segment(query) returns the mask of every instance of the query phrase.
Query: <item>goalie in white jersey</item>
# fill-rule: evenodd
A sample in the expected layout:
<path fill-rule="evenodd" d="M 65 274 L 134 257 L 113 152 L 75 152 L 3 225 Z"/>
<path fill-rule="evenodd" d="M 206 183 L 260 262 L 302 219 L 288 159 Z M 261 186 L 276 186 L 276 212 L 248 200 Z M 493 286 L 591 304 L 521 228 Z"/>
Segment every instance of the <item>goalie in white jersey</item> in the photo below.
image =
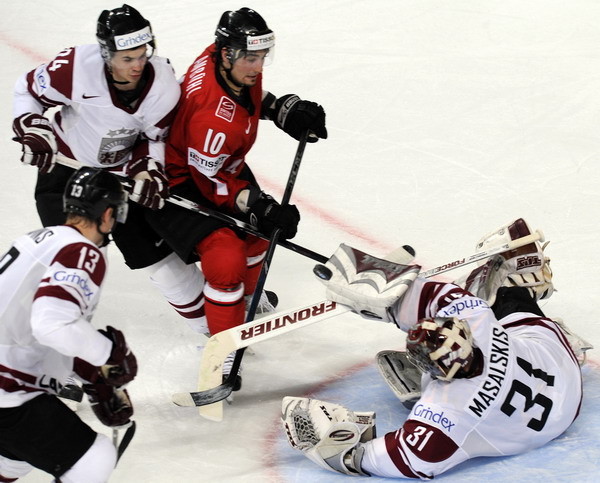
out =
<path fill-rule="evenodd" d="M 127 223 L 118 226 L 112 236 L 130 269 L 143 269 L 166 299 L 194 330 L 205 333 L 204 300 L 202 294 L 204 279 L 197 265 L 184 263 L 146 221 L 147 212 L 162 208 L 169 194 L 168 183 L 164 169 L 165 153 L 165 140 L 174 117 L 181 90 L 172 67 L 167 59 L 154 54 L 155 38 L 150 23 L 134 8 L 125 4 L 121 7 L 102 11 L 98 19 L 96 33 L 98 43 L 67 48 L 50 61 L 24 74 L 16 83 L 13 104 L 15 140 L 22 144 L 22 162 L 39 168 L 35 195 L 37 211 L 44 226 L 63 224 L 62 194 L 67 181 L 74 170 L 56 162 L 56 154 L 79 161 L 83 166 L 102 168 L 133 179 Z M 52 120 L 44 116 L 46 110 L 58 108 Z"/>
<path fill-rule="evenodd" d="M 97 330 L 89 323 L 99 299 L 106 268 L 105 256 L 100 248 L 117 222 L 124 222 L 127 215 L 127 196 L 116 177 L 105 171 L 84 167 L 70 178 L 64 198 L 67 224 L 40 229 L 17 238 L 0 260 L 0 411 L 0 481 L 8 482 L 26 474 L 35 466 L 63 482 L 106 482 L 115 465 L 116 451 L 109 438 L 94 431 L 56 396 L 63 382 L 74 373 L 82 380 L 93 410 L 102 423 L 114 427 L 128 423 L 133 411 L 127 392 L 122 386 L 134 378 L 137 371 L 137 363 L 121 331 L 108 326 L 106 330 Z"/>
<path fill-rule="evenodd" d="M 343 245 L 327 262 L 333 276 L 326 282 L 328 299 L 350 306 L 364 316 L 392 322 L 407 333 L 407 353 L 396 353 L 400 377 L 395 391 L 402 392 L 402 373 L 419 369 L 421 390 L 404 425 L 397 430 L 375 439 L 375 413 L 356 413 L 336 404 L 311 399 L 286 397 L 283 402 L 283 420 L 288 438 L 293 447 L 324 468 L 349 475 L 369 475 L 389 477 L 430 479 L 471 458 L 520 454 L 543 445 L 562 434 L 577 417 L 582 397 L 582 377 L 576 352 L 581 352 L 577 339 L 563 324 L 545 317 L 536 301 L 552 294 L 551 272 L 541 246 L 536 242 L 516 251 L 506 252 L 473 271 L 468 283 L 476 295 L 454 284 L 437 282 L 418 277 L 419 265 L 406 266 L 380 260 Z M 495 246 L 531 233 L 527 224 L 520 219 L 483 239 L 479 247 Z"/>

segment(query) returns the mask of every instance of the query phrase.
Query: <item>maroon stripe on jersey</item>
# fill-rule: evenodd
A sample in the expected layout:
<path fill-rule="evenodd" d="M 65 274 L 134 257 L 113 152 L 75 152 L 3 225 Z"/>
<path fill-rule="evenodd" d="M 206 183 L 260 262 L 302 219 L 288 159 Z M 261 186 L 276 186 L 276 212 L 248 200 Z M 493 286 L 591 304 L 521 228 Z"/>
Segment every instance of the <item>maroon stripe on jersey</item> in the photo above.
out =
<path fill-rule="evenodd" d="M 52 100 L 43 95 L 38 97 L 39 101 L 47 108 L 55 107 L 61 105 L 65 104 L 64 103 Z"/>
<path fill-rule="evenodd" d="M 56 136 L 58 151 L 59 152 L 65 156 L 72 159 L 76 159 L 75 156 L 68 145 L 64 142 L 60 136 L 60 134 L 57 134 Z M 55 116 L 55 120 L 59 117 L 60 113 L 59 111 Z M 58 122 L 60 126 L 60 119 Z"/>
<path fill-rule="evenodd" d="M 400 431 L 387 433 L 384 437 L 387 452 L 390 458 L 398 470 L 405 476 L 411 478 L 420 479 L 419 473 L 412 470 L 407 462 L 408 460 L 400 444 L 398 436 Z"/>
<path fill-rule="evenodd" d="M 172 124 L 174 119 L 177 112 L 177 106 L 178 108 L 177 104 L 169 113 L 155 124 L 155 126 L 161 129 L 164 129 L 168 127 Z"/>
<path fill-rule="evenodd" d="M 81 307 L 81 302 L 74 297 L 61 287 L 59 286 L 47 286 L 43 287 L 39 287 L 35 294 L 34 300 L 41 297 L 47 296 L 71 302 Z"/>
<path fill-rule="evenodd" d="M 97 247 L 87 243 L 81 242 L 76 242 L 68 245 L 61 249 L 54 257 L 52 264 L 59 263 L 65 267 L 79 269 L 86 271 L 90 276 L 91 280 L 98 286 L 100 286 L 105 275 L 106 269 L 106 265 L 104 257 Z"/>
<path fill-rule="evenodd" d="M 505 329 L 508 329 L 521 326 L 536 326 L 545 328 L 553 332 L 568 353 L 575 364 L 579 365 L 576 357 L 564 334 L 557 324 L 550 319 L 537 317 L 535 318 L 526 318 L 504 324 L 502 324 Z"/>
<path fill-rule="evenodd" d="M 175 309 L 176 310 L 184 309 L 198 305 L 202 300 L 204 298 L 204 294 L 202 292 L 195 300 L 190 303 L 186 304 L 178 305 L 179 304 L 170 303 Z"/>
<path fill-rule="evenodd" d="M 0 372 L 4 372 L 9 374 L 30 384 L 36 384 L 36 377 L 30 374 L 24 373 L 15 369 L 10 368 L 0 364 Z"/>
<path fill-rule="evenodd" d="M 417 315 L 417 319 L 419 319 L 427 317 L 427 309 L 430 303 L 439 293 L 446 284 L 437 282 L 426 282 L 423 287 L 420 294 L 418 311 Z"/>
<path fill-rule="evenodd" d="M 52 87 L 68 99 L 72 99 L 73 81 L 73 73 L 75 53 L 75 48 L 69 48 L 60 53 L 48 66 L 47 70 L 50 75 Z"/>
<path fill-rule="evenodd" d="M 428 424 L 422 421 L 409 419 L 403 424 L 401 437 L 407 447 L 417 458 L 430 463 L 438 463 L 447 460 L 458 450 L 459 446 L 450 437 L 437 427 Z"/>
<path fill-rule="evenodd" d="M 46 392 L 41 389 L 33 387 L 26 386 L 19 383 L 13 379 L 5 377 L 0 375 L 0 389 L 1 389 L 7 392 L 15 392 L 19 391 L 32 392 Z"/>

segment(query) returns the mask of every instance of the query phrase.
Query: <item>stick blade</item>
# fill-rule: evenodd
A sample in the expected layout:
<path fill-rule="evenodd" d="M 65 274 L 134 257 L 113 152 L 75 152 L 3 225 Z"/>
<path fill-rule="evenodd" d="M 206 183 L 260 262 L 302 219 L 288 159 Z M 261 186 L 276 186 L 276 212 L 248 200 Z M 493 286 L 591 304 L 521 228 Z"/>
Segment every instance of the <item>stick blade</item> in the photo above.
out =
<path fill-rule="evenodd" d="M 178 406 L 183 407 L 192 407 L 196 406 L 193 399 L 191 392 L 180 392 L 172 394 L 172 402 Z"/>

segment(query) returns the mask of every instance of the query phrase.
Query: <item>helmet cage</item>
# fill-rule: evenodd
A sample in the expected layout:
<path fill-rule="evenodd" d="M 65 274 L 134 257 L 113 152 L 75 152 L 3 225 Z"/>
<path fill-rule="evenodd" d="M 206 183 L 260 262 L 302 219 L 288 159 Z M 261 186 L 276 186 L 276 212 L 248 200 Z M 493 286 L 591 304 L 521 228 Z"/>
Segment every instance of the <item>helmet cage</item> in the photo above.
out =
<path fill-rule="evenodd" d="M 418 368 L 441 380 L 449 381 L 456 376 L 459 370 L 464 368 L 472 361 L 474 354 L 474 345 L 471 331 L 466 321 L 453 317 L 438 317 L 422 319 L 409 330 L 407 338 L 407 356 Z"/>

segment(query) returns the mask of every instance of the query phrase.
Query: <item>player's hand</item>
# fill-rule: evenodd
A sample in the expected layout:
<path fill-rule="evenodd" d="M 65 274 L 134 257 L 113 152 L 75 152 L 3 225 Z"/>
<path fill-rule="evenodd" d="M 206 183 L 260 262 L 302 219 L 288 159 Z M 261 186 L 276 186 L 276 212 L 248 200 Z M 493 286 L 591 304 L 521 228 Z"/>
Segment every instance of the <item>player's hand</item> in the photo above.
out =
<path fill-rule="evenodd" d="M 106 330 L 99 330 L 99 332 L 112 341 L 113 345 L 110 356 L 105 364 L 100 367 L 101 376 L 105 383 L 119 387 L 127 383 L 134 379 L 137 374 L 138 367 L 136 358 L 130 349 L 125 340 L 124 334 L 111 326 L 108 326 Z"/>
<path fill-rule="evenodd" d="M 22 155 L 21 160 L 23 163 L 38 167 L 40 173 L 45 174 L 51 171 L 55 164 L 55 156 L 57 152 L 57 145 L 55 135 L 48 119 L 38 114 L 32 113 L 25 113 L 13 120 L 13 130 L 17 136 L 13 139 L 22 144 Z"/>
<path fill-rule="evenodd" d="M 153 210 L 159 209 L 163 207 L 166 199 L 169 195 L 168 180 L 162 164 L 150 157 L 144 157 L 130 162 L 127 168 L 127 175 L 133 179 L 134 183 L 131 189 L 129 198 L 133 201 Z"/>
<path fill-rule="evenodd" d="M 280 97 L 275 103 L 274 114 L 274 121 L 277 126 L 298 141 L 301 136 L 306 130 L 310 130 L 310 134 L 307 141 L 312 143 L 317 142 L 319 138 L 323 139 L 327 139 L 327 131 L 325 125 L 325 113 L 323 107 L 314 102 L 302 100 L 296 95 L 291 94 Z"/>
<path fill-rule="evenodd" d="M 119 389 L 103 383 L 97 384 L 84 384 L 83 389 L 87 396 L 93 411 L 102 424 L 111 427 L 115 427 L 124 425 L 130 422 L 130 419 L 133 415 L 133 407 L 127 391 L 124 389 Z"/>
<path fill-rule="evenodd" d="M 270 196 L 262 192 L 260 196 L 249 208 L 250 222 L 266 235 L 270 235 L 277 228 L 281 229 L 281 237 L 284 239 L 291 239 L 297 234 L 297 227 L 300 220 L 300 215 L 298 210 L 295 205 L 281 205 Z"/>

